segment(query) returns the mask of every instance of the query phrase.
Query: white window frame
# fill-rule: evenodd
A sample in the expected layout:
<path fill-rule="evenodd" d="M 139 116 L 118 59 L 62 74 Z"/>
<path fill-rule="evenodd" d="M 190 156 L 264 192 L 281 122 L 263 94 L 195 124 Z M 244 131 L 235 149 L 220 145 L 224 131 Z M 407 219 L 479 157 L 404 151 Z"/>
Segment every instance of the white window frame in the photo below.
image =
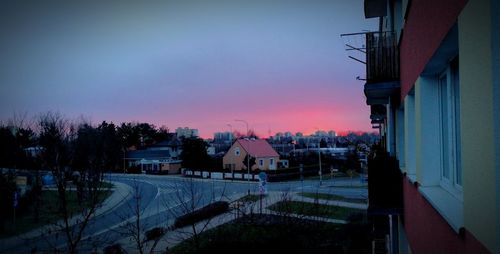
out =
<path fill-rule="evenodd" d="M 240 150 L 239 147 L 236 147 L 235 150 L 235 154 L 236 156 L 240 156 L 241 152 L 240 154 Z"/>
<path fill-rule="evenodd" d="M 264 160 L 263 159 L 259 159 L 259 166 L 262 166 L 260 167 L 264 166 Z"/>
<path fill-rule="evenodd" d="M 274 160 L 272 157 L 270 160 L 270 166 L 274 166 Z"/>
<path fill-rule="evenodd" d="M 440 156 L 441 160 L 440 171 L 440 185 L 445 189 L 461 199 L 463 190 L 461 180 L 459 181 L 458 176 L 461 172 L 460 135 L 460 122 L 459 115 L 460 113 L 459 96 L 458 66 L 454 59 L 438 77 L 438 82 L 440 125 Z M 448 176 L 445 176 L 446 168 Z"/>

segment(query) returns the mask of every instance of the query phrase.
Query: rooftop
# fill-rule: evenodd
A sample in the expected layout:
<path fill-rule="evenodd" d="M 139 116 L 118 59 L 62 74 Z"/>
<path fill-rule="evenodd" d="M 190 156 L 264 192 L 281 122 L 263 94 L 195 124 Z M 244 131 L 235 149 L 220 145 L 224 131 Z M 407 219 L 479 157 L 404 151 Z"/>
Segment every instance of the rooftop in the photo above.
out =
<path fill-rule="evenodd" d="M 248 152 L 251 156 L 256 157 L 279 157 L 279 155 L 271 146 L 266 140 L 258 139 L 240 139 L 236 141 L 239 142 L 243 149 Z"/>

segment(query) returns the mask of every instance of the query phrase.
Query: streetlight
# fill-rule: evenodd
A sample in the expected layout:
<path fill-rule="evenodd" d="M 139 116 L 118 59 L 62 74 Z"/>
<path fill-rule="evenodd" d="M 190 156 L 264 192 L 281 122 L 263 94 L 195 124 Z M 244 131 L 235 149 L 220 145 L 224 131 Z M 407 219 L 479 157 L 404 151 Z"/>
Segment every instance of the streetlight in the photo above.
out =
<path fill-rule="evenodd" d="M 233 134 L 232 125 L 231 124 L 227 124 L 228 127 L 230 127 L 231 140 L 232 142 L 233 136 L 232 132 Z"/>
<path fill-rule="evenodd" d="M 322 184 L 322 173 L 321 156 L 321 151 L 320 149 L 321 143 L 322 142 L 318 141 L 318 151 L 319 165 L 319 169 L 320 183 L 320 187 Z M 318 128 L 314 128 L 317 130 L 316 135 L 317 133 L 319 138 L 319 130 Z"/>
<path fill-rule="evenodd" d="M 249 183 L 250 181 L 250 169 L 249 165 L 250 151 L 247 151 L 247 168 L 248 174 L 247 179 Z M 248 136 L 249 131 L 248 126 L 248 122 L 244 120 L 235 119 L 235 121 L 242 122 L 244 122 L 246 124 L 247 134 Z M 247 150 L 250 150 L 250 139 L 248 140 L 249 142 L 249 149 Z"/>
<path fill-rule="evenodd" d="M 231 159 L 230 164 L 231 174 L 232 172 L 231 176 L 231 180 L 234 181 L 234 167 L 232 161 L 232 159 Z M 232 125 L 230 124 L 228 124 L 226 125 L 230 127 L 231 146 L 232 146 L 233 140 L 233 136 Z M 229 158 L 233 158 L 230 156 L 229 156 Z"/>

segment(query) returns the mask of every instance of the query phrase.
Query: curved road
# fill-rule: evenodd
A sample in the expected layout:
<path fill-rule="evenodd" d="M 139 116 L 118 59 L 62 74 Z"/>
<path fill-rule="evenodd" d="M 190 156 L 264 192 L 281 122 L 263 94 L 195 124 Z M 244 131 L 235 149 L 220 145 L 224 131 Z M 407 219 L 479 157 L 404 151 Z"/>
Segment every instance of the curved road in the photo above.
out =
<path fill-rule="evenodd" d="M 188 211 L 182 204 L 188 204 L 197 207 L 201 207 L 217 199 L 233 200 L 248 192 L 257 193 L 258 189 L 258 182 L 182 178 L 178 176 L 132 175 L 114 174 L 106 176 L 107 180 L 128 185 L 132 191 L 124 193 L 119 204 L 111 210 L 93 218 L 85 230 L 82 239 L 81 252 L 89 252 L 93 249 L 101 250 L 105 246 L 112 244 L 118 240 L 130 235 L 131 223 L 135 223 L 137 214 L 139 214 L 141 226 L 147 229 L 157 226 L 164 226 L 171 225 L 174 219 Z M 268 191 L 295 192 L 311 192 L 330 193 L 347 197 L 358 198 L 367 198 L 367 189 L 358 187 L 360 179 L 329 179 L 322 181 L 321 187 L 318 180 L 293 181 L 276 183 L 268 183 Z M 48 236 L 37 236 L 29 239 L 11 238 L 8 242 L 4 240 L 0 241 L 0 253 L 28 253 L 34 248 L 40 251 L 51 250 L 54 246 L 64 248 L 66 241 L 64 236 L 52 234 Z"/>

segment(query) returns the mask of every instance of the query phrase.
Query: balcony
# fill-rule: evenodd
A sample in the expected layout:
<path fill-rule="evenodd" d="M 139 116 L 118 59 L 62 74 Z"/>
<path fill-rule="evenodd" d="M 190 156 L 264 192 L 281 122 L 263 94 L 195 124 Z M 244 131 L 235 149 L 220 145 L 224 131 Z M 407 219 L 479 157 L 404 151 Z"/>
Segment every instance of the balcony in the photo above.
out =
<path fill-rule="evenodd" d="M 370 32 L 365 34 L 366 44 L 366 83 L 364 88 L 364 92 L 367 98 L 367 104 L 370 105 L 388 104 L 391 97 L 399 95 L 400 88 L 399 75 L 399 51 L 395 32 Z"/>
<path fill-rule="evenodd" d="M 366 71 L 367 83 L 374 83 L 399 80 L 399 52 L 397 43 L 396 32 L 370 32 L 366 34 L 366 65 L 367 63 Z"/>
<path fill-rule="evenodd" d="M 368 160 L 368 184 L 369 202 L 368 213 L 372 215 L 377 215 L 400 214 L 403 208 L 402 176 L 397 160 L 381 150 L 375 150 Z"/>

